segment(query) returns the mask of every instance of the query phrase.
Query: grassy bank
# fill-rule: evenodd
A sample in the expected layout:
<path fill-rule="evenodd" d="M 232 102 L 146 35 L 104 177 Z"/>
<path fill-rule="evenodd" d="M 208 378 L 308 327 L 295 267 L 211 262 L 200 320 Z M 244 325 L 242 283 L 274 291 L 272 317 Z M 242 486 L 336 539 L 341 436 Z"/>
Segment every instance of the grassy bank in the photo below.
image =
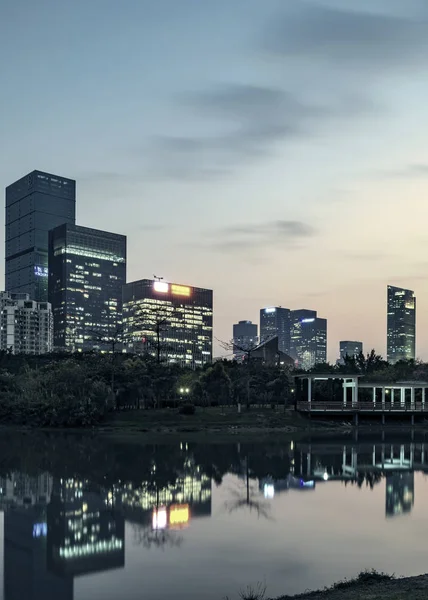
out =
<path fill-rule="evenodd" d="M 428 575 L 406 578 L 397 578 L 384 574 L 373 572 L 363 572 L 356 579 L 348 581 L 339 582 L 330 588 L 320 591 L 306 593 L 295 596 L 283 596 L 275 600 L 426 600 L 428 597 Z M 260 596 L 258 600 L 263 600 Z"/>
<path fill-rule="evenodd" d="M 182 415 L 176 409 L 153 410 L 137 410 L 126 412 L 118 412 L 111 415 L 101 428 L 103 432 L 128 435 L 137 434 L 174 434 L 181 433 L 201 435 L 211 434 L 233 436 L 237 434 L 241 435 L 269 435 L 275 432 L 285 434 L 294 434 L 315 429 L 324 432 L 348 428 L 348 426 L 338 422 L 334 423 L 319 421 L 312 423 L 306 418 L 291 410 L 286 411 L 252 407 L 248 412 L 245 408 L 239 414 L 236 408 L 197 408 L 194 415 Z"/>

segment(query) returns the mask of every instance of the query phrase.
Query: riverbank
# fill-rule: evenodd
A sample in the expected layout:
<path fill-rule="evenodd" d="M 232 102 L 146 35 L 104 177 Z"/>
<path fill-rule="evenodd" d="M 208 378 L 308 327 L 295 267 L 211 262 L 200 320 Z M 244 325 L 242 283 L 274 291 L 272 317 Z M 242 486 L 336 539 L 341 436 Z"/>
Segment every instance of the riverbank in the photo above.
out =
<path fill-rule="evenodd" d="M 363 573 L 354 580 L 341 582 L 325 590 L 306 593 L 295 596 L 283 596 L 275 600 L 426 600 L 428 597 L 428 575 L 424 575 L 406 578 L 395 578 L 387 575 L 375 573 Z"/>
<path fill-rule="evenodd" d="M 311 419 L 292 410 L 272 409 L 252 407 L 248 412 L 245 408 L 239 414 L 235 408 L 211 407 L 205 409 L 198 407 L 194 415 L 182 415 L 175 409 L 143 410 L 120 411 L 111 414 L 106 421 L 96 428 L 99 432 L 115 436 L 122 435 L 143 437 L 156 436 L 166 436 L 186 434 L 186 438 L 224 437 L 245 436 L 262 438 L 277 434 L 296 438 L 300 436 L 362 431 L 410 431 L 409 421 L 403 422 L 395 421 L 382 427 L 378 421 L 361 422 L 358 428 L 348 421 L 338 419 L 332 420 Z M 428 422 L 422 421 L 414 425 L 413 431 L 428 432 Z"/>
<path fill-rule="evenodd" d="M 186 438 L 224 437 L 245 436 L 261 438 L 277 434 L 293 436 L 315 432 L 325 433 L 337 431 L 347 431 L 353 429 L 349 424 L 337 421 L 311 421 L 293 410 L 276 410 L 253 407 L 248 412 L 245 408 L 240 413 L 234 408 L 226 408 L 211 407 L 206 409 L 197 408 L 194 415 L 182 415 L 175 409 L 121 411 L 112 414 L 98 429 L 102 433 L 116 436 L 120 435 L 144 437 L 159 436 L 171 436 L 179 434 L 186 434 Z"/>

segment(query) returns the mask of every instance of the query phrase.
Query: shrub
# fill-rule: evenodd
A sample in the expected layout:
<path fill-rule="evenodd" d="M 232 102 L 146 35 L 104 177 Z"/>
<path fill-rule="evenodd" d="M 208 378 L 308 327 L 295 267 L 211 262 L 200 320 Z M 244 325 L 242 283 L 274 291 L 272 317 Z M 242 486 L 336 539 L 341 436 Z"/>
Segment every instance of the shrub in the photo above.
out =
<path fill-rule="evenodd" d="M 181 406 L 179 410 L 179 413 L 183 415 L 194 415 L 195 413 L 195 407 L 193 404 L 187 403 Z"/>

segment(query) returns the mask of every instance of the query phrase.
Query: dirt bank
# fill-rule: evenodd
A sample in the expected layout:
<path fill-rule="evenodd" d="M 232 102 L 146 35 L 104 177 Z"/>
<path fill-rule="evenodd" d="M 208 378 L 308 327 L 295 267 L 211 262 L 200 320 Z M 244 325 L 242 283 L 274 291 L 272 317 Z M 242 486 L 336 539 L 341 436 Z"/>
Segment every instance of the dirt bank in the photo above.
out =
<path fill-rule="evenodd" d="M 428 575 L 421 575 L 423 576 L 397 579 L 391 578 L 386 576 L 367 580 L 363 577 L 350 582 L 339 583 L 327 590 L 308 593 L 295 596 L 283 596 L 275 600 L 428 600 Z"/>

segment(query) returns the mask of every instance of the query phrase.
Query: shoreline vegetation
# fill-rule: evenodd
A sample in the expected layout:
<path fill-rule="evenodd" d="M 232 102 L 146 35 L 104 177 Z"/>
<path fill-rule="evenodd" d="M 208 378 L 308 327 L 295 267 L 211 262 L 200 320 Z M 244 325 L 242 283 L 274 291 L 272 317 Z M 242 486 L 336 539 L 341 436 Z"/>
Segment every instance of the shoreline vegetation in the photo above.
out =
<path fill-rule="evenodd" d="M 341 581 L 326 589 L 292 596 L 281 596 L 274 600 L 404 600 L 426 600 L 428 597 L 428 575 L 423 575 L 411 577 L 401 578 L 374 571 L 366 571 L 361 573 L 354 579 Z M 263 600 L 264 596 L 249 595 L 241 595 L 243 600 Z"/>
<path fill-rule="evenodd" d="M 275 432 L 286 434 L 302 432 L 353 430 L 348 416 L 328 422 L 301 416 L 295 411 L 294 375 L 303 373 L 286 366 L 268 365 L 250 358 L 243 362 L 221 360 L 197 370 L 182 367 L 177 364 L 167 364 L 148 355 L 85 353 L 30 356 L 0 352 L 0 426 L 8 426 L 47 429 L 96 429 L 101 432 L 158 433 L 196 433 L 255 434 Z M 373 351 L 367 355 L 345 360 L 345 365 L 333 366 L 328 364 L 316 365 L 312 372 L 331 374 L 358 374 L 366 381 L 428 381 L 428 364 L 415 361 L 401 361 L 391 366 Z M 318 400 L 328 399 L 328 385 L 321 380 L 313 396 Z M 418 427 L 426 428 L 423 422 Z"/>
<path fill-rule="evenodd" d="M 258 582 L 255 586 L 250 585 L 240 591 L 239 596 L 240 600 L 404 600 L 425 600 L 428 596 L 428 574 L 417 576 L 400 578 L 373 570 L 365 570 L 354 579 L 340 581 L 322 590 L 310 591 L 291 596 L 281 596 L 274 599 L 268 598 L 266 594 L 266 584 Z M 232 600 L 228 595 L 223 600 Z"/>

